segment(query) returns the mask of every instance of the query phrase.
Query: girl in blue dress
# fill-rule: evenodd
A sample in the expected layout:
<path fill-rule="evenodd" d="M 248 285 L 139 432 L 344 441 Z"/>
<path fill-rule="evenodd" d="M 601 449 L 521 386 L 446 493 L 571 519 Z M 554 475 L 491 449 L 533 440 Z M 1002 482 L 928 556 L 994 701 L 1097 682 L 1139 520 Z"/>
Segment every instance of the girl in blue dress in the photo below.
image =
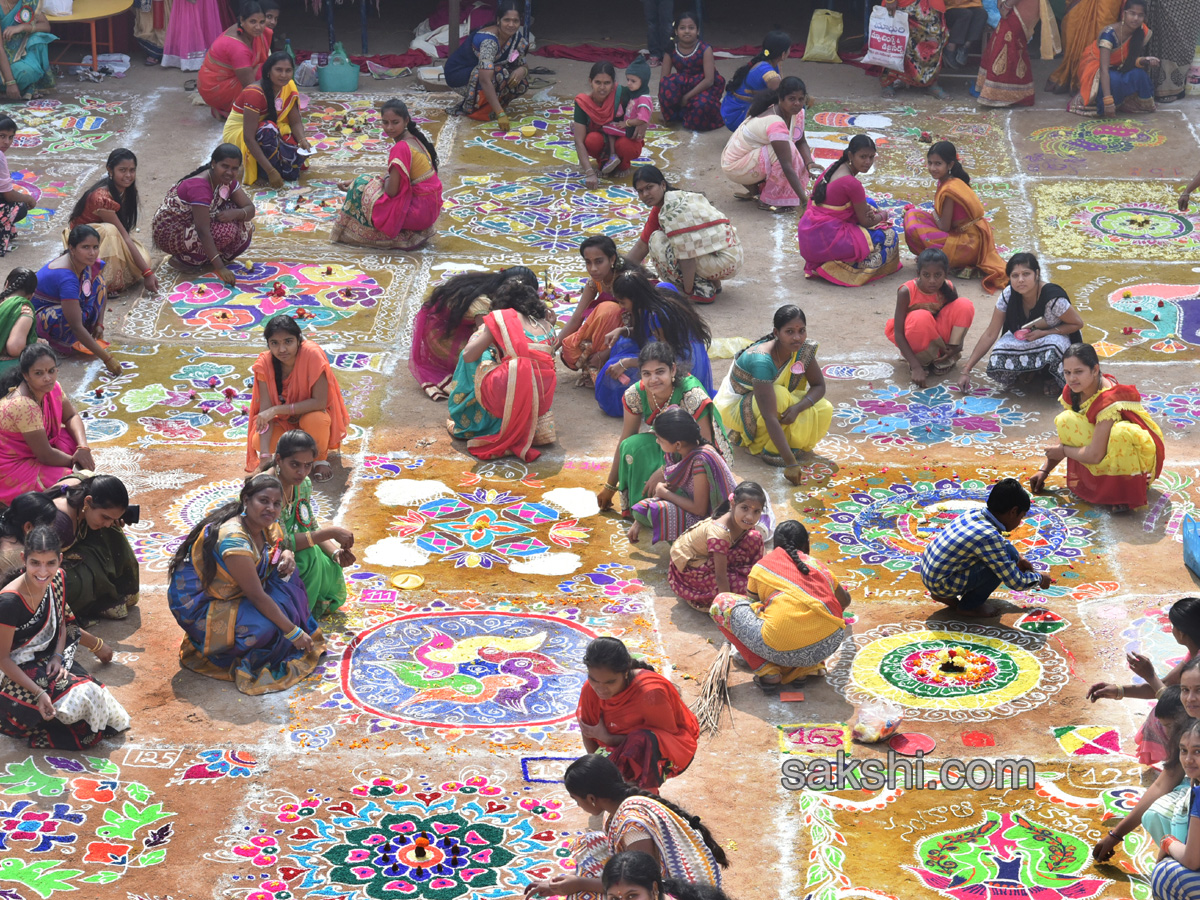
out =
<path fill-rule="evenodd" d="M 103 340 L 106 299 L 106 287 L 101 273 L 105 263 L 99 257 L 100 238 L 97 230 L 87 225 L 77 225 L 69 231 L 67 252 L 43 266 L 37 274 L 37 286 L 32 298 L 37 335 L 48 343 L 59 355 L 68 355 L 77 351 L 89 353 L 102 360 L 112 375 L 121 374 L 121 367 L 108 352 L 108 343 Z"/>
<path fill-rule="evenodd" d="M 629 385 L 638 379 L 638 353 L 649 342 L 660 341 L 669 345 L 677 356 L 680 375 L 691 374 L 701 383 L 711 398 L 715 393 L 711 366 L 707 349 L 711 341 L 709 328 L 693 306 L 683 300 L 672 285 L 654 285 L 641 270 L 629 270 L 614 278 L 612 293 L 623 309 L 625 324 L 610 335 L 611 350 L 607 361 L 596 377 L 595 394 L 598 403 L 607 416 L 623 417 L 622 398 Z"/>
<path fill-rule="evenodd" d="M 746 117 L 755 95 L 760 91 L 777 89 L 780 80 L 779 65 L 788 57 L 791 46 L 791 37 L 785 32 L 777 29 L 769 32 L 764 39 L 760 53 L 737 70 L 726 86 L 724 99 L 721 105 L 721 115 L 727 128 L 732 132 L 736 131 Z"/>

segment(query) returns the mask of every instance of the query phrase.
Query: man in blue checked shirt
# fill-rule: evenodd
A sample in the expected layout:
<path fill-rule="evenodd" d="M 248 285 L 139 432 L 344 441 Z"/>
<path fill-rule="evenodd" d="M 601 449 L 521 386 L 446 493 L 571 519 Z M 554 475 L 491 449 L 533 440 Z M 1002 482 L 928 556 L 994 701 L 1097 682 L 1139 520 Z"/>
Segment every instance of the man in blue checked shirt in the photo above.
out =
<path fill-rule="evenodd" d="M 922 579 L 934 600 L 967 617 L 990 617 L 999 614 L 987 601 L 994 590 L 1002 583 L 1014 590 L 1047 589 L 1053 582 L 1049 575 L 1036 572 L 1032 563 L 1020 555 L 1004 535 L 1020 525 L 1031 507 L 1030 497 L 1016 478 L 1005 478 L 996 483 L 990 492 L 986 508 L 976 508 L 963 513 L 941 531 L 925 549 L 920 566 Z"/>

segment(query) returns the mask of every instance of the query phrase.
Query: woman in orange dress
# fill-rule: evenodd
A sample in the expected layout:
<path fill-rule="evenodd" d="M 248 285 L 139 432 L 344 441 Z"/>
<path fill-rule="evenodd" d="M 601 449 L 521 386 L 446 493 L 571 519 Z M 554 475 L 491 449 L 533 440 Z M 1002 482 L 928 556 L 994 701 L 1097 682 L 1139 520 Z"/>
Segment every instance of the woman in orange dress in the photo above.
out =
<path fill-rule="evenodd" d="M 1061 64 L 1049 77 L 1044 88 L 1048 92 L 1058 94 L 1070 93 L 1079 89 L 1079 63 L 1089 48 L 1095 45 L 1096 39 L 1107 23 L 1113 22 L 1119 16 L 1122 6 L 1121 0 L 1066 0 L 1066 9 L 1061 21 L 1063 51 Z"/>
<path fill-rule="evenodd" d="M 563 363 L 570 369 L 591 371 L 591 380 L 608 359 L 613 341 L 609 335 L 624 324 L 622 309 L 612 293 L 613 281 L 627 267 L 612 239 L 604 235 L 592 235 L 582 242 L 580 249 L 589 277 L 574 312 L 557 337 Z"/>
<path fill-rule="evenodd" d="M 958 160 L 955 146 L 947 141 L 939 141 L 932 146 L 927 155 L 928 172 L 938 183 L 933 213 L 909 205 L 904 211 L 904 236 L 910 251 L 917 255 L 929 248 L 942 250 L 948 258 L 951 270 L 980 269 L 983 273 L 983 287 L 990 294 L 1002 289 L 1008 284 L 1004 262 L 998 254 L 993 233 L 980 200 L 969 186 L 970 178 Z"/>
<path fill-rule="evenodd" d="M 296 320 L 287 314 L 278 314 L 265 322 L 264 337 L 269 349 L 257 358 L 252 368 L 253 382 L 247 443 L 246 472 L 265 471 L 274 465 L 276 445 L 283 433 L 298 428 L 316 440 L 317 452 L 312 474 L 313 482 L 326 482 L 332 477 L 332 468 L 328 461 L 328 451 L 338 449 L 347 432 L 349 421 L 340 386 L 324 351 L 313 342 L 304 340 Z"/>
<path fill-rule="evenodd" d="M 645 662 L 633 660 L 623 642 L 614 637 L 600 637 L 589 645 L 584 656 L 588 678 L 581 691 L 577 715 L 585 749 L 589 753 L 602 752 L 611 759 L 626 780 L 655 793 L 667 779 L 677 776 L 687 769 L 695 755 L 699 736 L 698 722 L 674 685 Z"/>
<path fill-rule="evenodd" d="M 205 56 L 197 77 L 197 89 L 200 96 L 211 109 L 214 117 L 223 118 L 228 116 L 234 103 L 244 88 L 261 77 L 261 67 L 269 54 L 269 43 L 265 38 L 266 18 L 262 8 L 252 0 L 241 5 L 237 23 L 231 26 L 214 41 Z"/>
<path fill-rule="evenodd" d="M 960 297 L 953 284 L 948 278 L 948 261 L 944 252 L 931 248 L 921 252 L 917 260 L 917 277 L 898 288 L 895 317 L 885 324 L 885 336 L 898 347 L 910 367 L 912 382 L 924 389 L 929 372 L 947 374 L 960 357 L 966 334 L 973 320 L 974 306 L 968 298 Z"/>

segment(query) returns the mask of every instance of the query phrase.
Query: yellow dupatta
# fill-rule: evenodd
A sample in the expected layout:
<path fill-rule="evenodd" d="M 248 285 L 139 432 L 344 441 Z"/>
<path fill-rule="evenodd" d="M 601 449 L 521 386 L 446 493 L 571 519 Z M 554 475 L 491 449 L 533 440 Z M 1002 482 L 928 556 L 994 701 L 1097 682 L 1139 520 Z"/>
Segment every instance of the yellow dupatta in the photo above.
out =
<path fill-rule="evenodd" d="M 235 105 L 226 120 L 223 135 L 223 141 L 237 146 L 242 151 L 244 174 L 241 182 L 248 186 L 254 185 L 258 178 L 258 162 L 249 151 L 244 139 L 244 115 Z M 291 135 L 291 128 L 288 122 L 288 116 L 298 101 L 299 94 L 294 81 L 290 81 L 276 96 L 277 113 L 276 122 L 281 135 L 285 137 Z"/>

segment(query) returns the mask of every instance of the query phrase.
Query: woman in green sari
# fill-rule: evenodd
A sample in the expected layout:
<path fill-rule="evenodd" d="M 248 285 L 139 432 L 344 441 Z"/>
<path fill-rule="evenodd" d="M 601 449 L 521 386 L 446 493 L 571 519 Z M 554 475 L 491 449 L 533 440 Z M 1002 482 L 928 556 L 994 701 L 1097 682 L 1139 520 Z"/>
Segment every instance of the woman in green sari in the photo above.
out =
<path fill-rule="evenodd" d="M 732 462 L 732 454 L 721 418 L 701 381 L 690 374 L 679 378 L 674 350 L 668 344 L 655 341 L 645 345 L 638 354 L 640 380 L 626 389 L 622 402 L 624 410 L 623 430 L 604 487 L 598 494 L 600 509 L 611 509 L 614 495 L 619 491 L 622 495 L 622 515 L 631 519 L 633 506 L 645 497 L 647 483 L 663 466 L 665 457 L 655 434 L 650 431 L 639 433 L 643 424 L 652 425 L 657 416 L 669 407 L 678 406 L 687 411 L 698 424 L 704 440 L 714 445 L 728 464 Z"/>
<path fill-rule="evenodd" d="M 317 455 L 316 440 L 306 432 L 295 428 L 282 435 L 276 447 L 275 471 L 283 486 L 283 504 L 280 516 L 280 524 L 283 530 L 285 548 L 294 552 L 298 572 L 307 593 L 310 610 L 315 619 L 337 610 L 346 601 L 346 586 L 343 569 L 355 563 L 356 559 L 351 550 L 354 540 L 354 534 L 346 528 L 320 522 L 312 507 L 312 484 L 309 476 Z"/>
<path fill-rule="evenodd" d="M 22 351 L 29 345 L 37 342 L 31 298 L 37 287 L 37 275 L 33 270 L 18 266 L 9 273 L 3 290 L 0 294 L 0 374 L 17 365 Z"/>
<path fill-rule="evenodd" d="M 93 475 L 82 471 L 67 476 L 43 494 L 53 502 L 56 509 L 54 527 L 63 545 L 62 567 L 65 579 L 66 600 L 76 618 L 124 619 L 139 600 L 140 576 L 137 560 L 122 527 L 129 506 L 127 489 L 120 479 L 110 475 Z"/>
<path fill-rule="evenodd" d="M 817 343 L 807 340 L 807 324 L 803 311 L 791 304 L 776 310 L 772 333 L 761 338 L 738 355 L 725 378 L 715 400 L 718 411 L 732 434 L 731 441 L 774 466 L 783 466 L 789 483 L 800 484 L 802 475 L 795 453 L 812 451 L 830 428 L 833 407 L 824 397 L 826 388 L 822 371 L 816 359 Z"/>
<path fill-rule="evenodd" d="M 0 0 L 0 26 L 3 36 L 3 52 L 0 56 L 0 71 L 3 75 L 7 100 L 29 99 L 33 89 L 54 87 L 55 81 L 51 70 L 47 45 L 58 38 L 50 33 L 50 25 L 41 8 L 41 0 L 18 0 L 10 6 L 9 0 Z"/>

